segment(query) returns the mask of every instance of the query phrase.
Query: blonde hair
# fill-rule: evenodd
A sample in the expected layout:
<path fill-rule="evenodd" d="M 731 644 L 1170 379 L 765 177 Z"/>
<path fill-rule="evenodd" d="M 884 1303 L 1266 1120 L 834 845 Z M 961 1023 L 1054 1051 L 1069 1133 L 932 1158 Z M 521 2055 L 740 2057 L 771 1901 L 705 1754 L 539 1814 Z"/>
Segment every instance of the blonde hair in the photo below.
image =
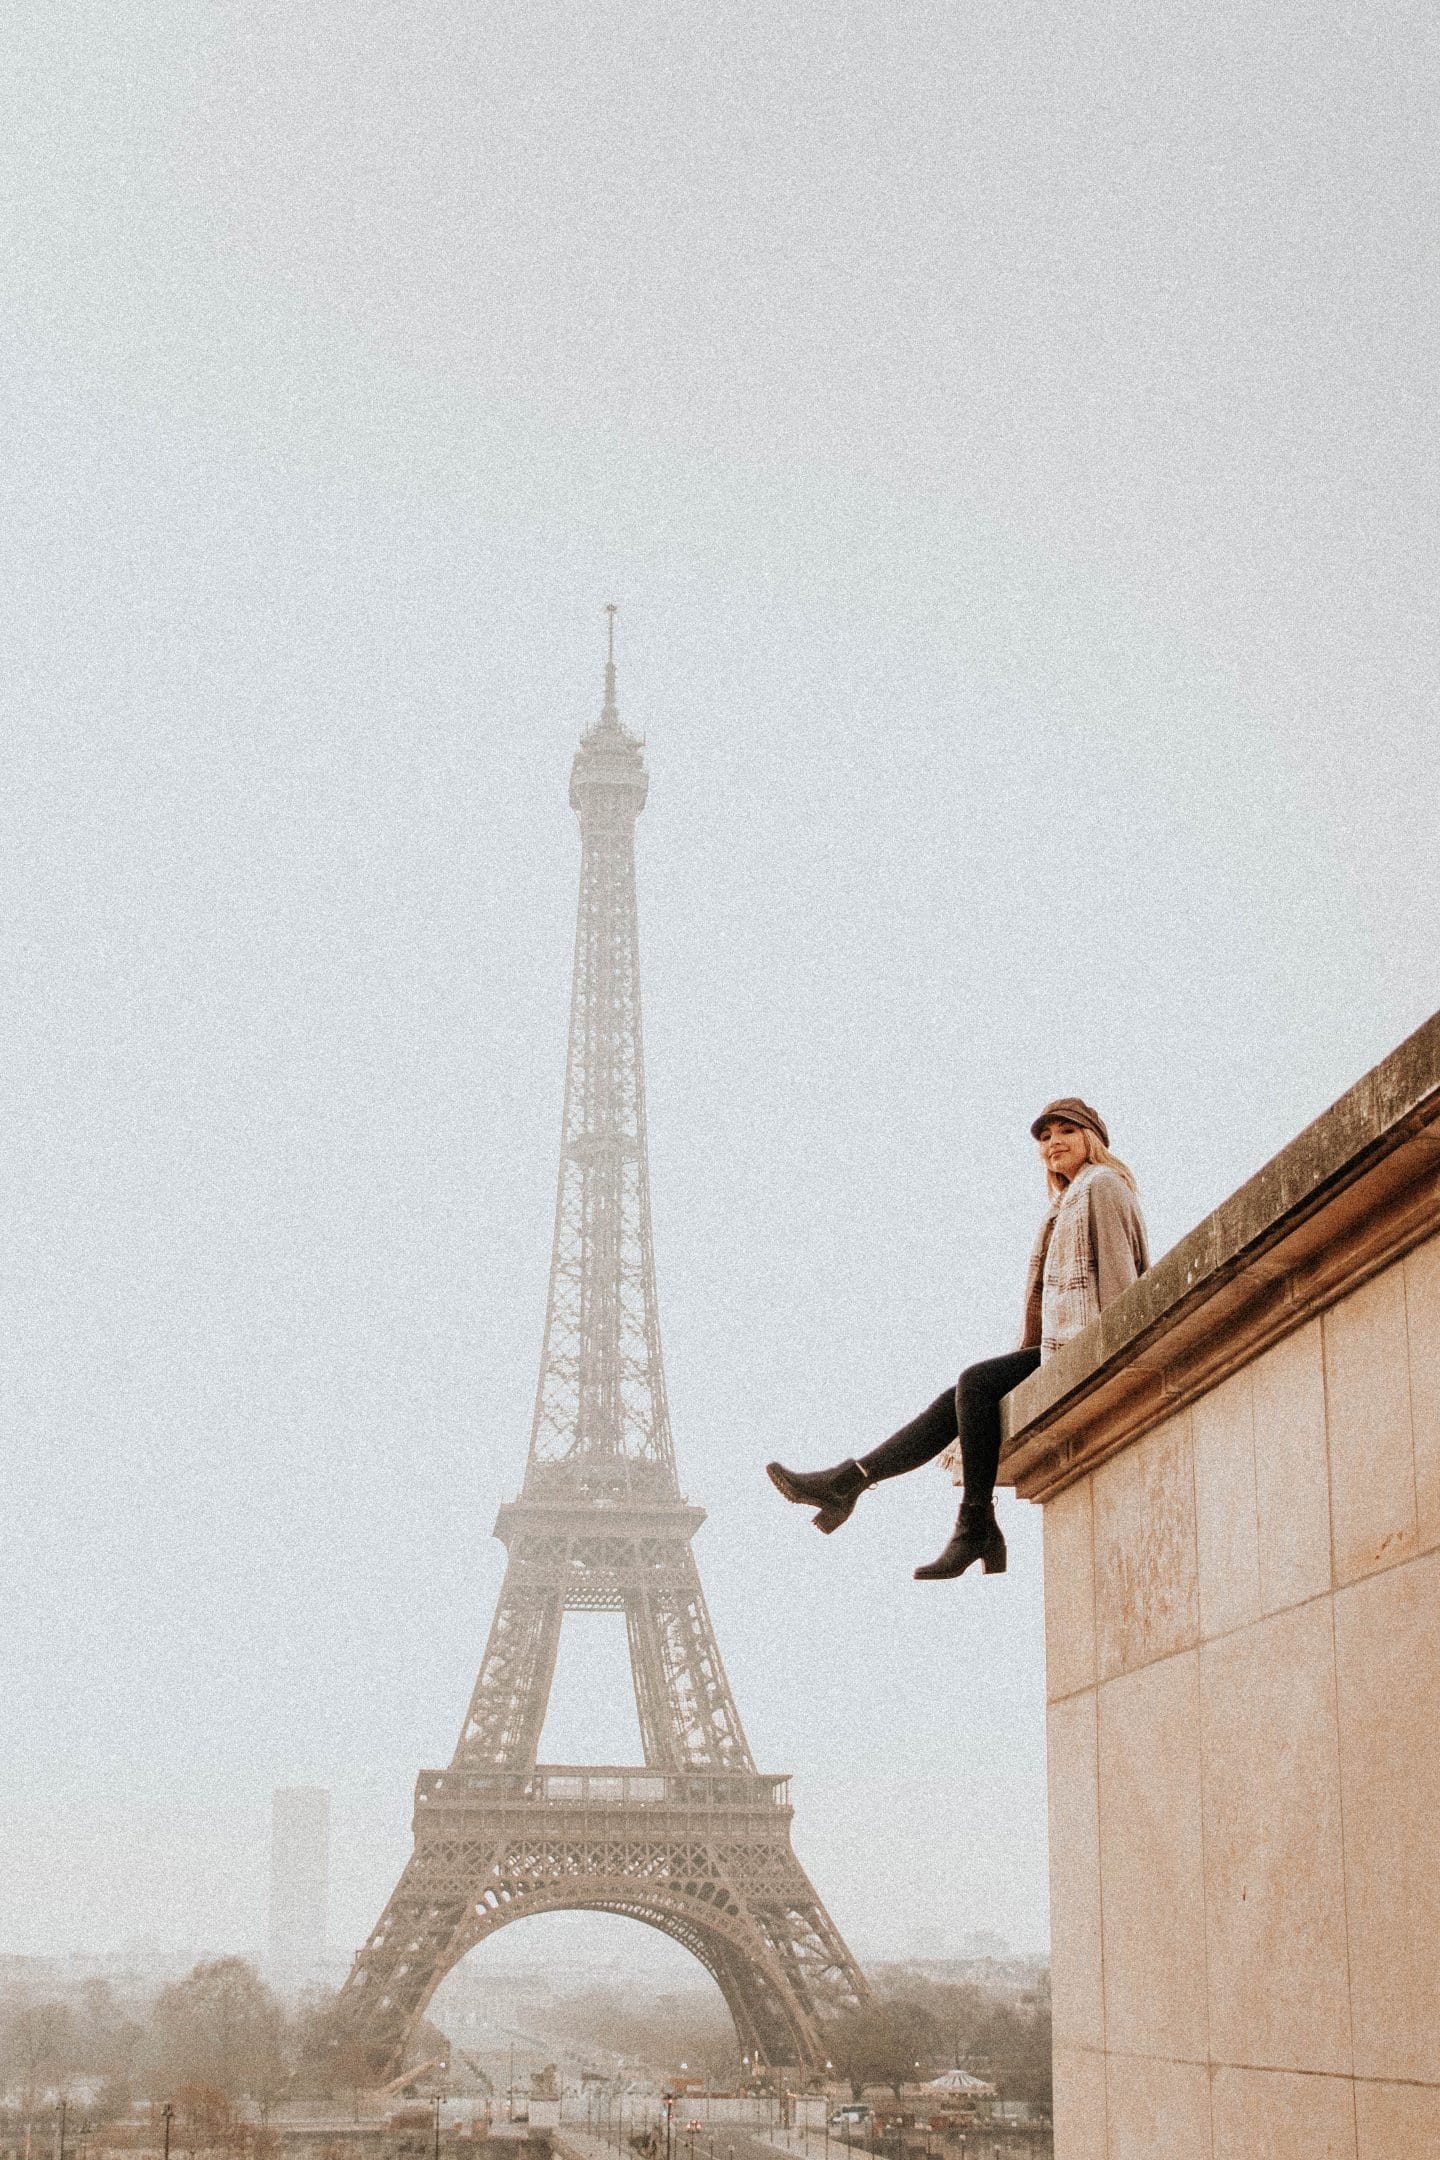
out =
<path fill-rule="evenodd" d="M 1133 1193 L 1138 1193 L 1137 1181 L 1131 1169 L 1103 1143 L 1095 1132 L 1087 1127 L 1080 1127 L 1085 1144 L 1087 1162 L 1105 1167 L 1115 1172 Z M 1047 1166 L 1047 1188 L 1052 1197 L 1066 1189 L 1065 1184 L 1054 1180 Z"/>

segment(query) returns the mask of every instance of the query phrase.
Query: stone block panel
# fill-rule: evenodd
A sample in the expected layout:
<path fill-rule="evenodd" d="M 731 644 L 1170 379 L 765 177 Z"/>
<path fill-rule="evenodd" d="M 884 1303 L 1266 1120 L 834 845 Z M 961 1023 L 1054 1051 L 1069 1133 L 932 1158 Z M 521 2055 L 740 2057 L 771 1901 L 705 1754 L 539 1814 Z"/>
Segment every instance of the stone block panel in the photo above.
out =
<path fill-rule="evenodd" d="M 1054 2149 L 1058 2160 L 1109 2160 L 1106 2108 L 1106 2064 L 1103 2054 L 1061 2046 L 1057 2041 L 1054 2051 Z"/>
<path fill-rule="evenodd" d="M 1394 1265 L 1349 1295 L 1323 1317 L 1331 1484 L 1332 1545 L 1335 1582 L 1343 1585 L 1410 1556 L 1417 1543 L 1415 1464 L 1410 1408 L 1409 1355 L 1404 1268 Z"/>
<path fill-rule="evenodd" d="M 1109 1679 L 1195 1644 L 1199 1629 L 1198 1570 L 1189 1412 L 1158 1427 L 1093 1475 L 1097 1661 L 1101 1679 Z"/>
<path fill-rule="evenodd" d="M 1094 1685 L 1096 1677 L 1096 1652 L 1092 1485 L 1086 1478 L 1056 1497 L 1044 1510 L 1044 1585 L 1047 1697 L 1052 1701 Z"/>
<path fill-rule="evenodd" d="M 1252 1373 L 1247 1367 L 1195 1402 L 1191 1413 L 1197 1545 L 1199 1620 L 1202 1636 L 1212 1637 L 1257 1619 L 1261 1610 L 1255 1436 Z"/>
<path fill-rule="evenodd" d="M 1111 1682 L 1099 1691 L 1099 1802 L 1106 2046 L 1135 2053 L 1204 2061 L 1208 2053 L 1198 1656 L 1190 1651 Z"/>
<path fill-rule="evenodd" d="M 1326 1592 L 1331 1584 L 1331 1531 L 1322 1324 L 1316 1319 L 1266 1352 L 1251 1368 L 1254 1418 L 1259 1577 L 1261 1609 L 1268 1614 Z"/>
<path fill-rule="evenodd" d="M 1335 1599 L 1335 1633 L 1355 2068 L 1357 2076 L 1440 2084 L 1440 1711 L 1440 1559 L 1437 1552 L 1350 1587 Z"/>
<path fill-rule="evenodd" d="M 1357 2160 L 1435 2160 L 1440 2153 L 1440 2087 L 1356 2082 L 1355 2105 L 1357 2128 Z M 1057 2160 L 1062 2150 L 1057 2144 Z"/>
<path fill-rule="evenodd" d="M 1121 2055 L 1110 2055 L 1107 2067 L 1107 2104 L 1109 2160 L 1212 2160 L 1209 2077 L 1203 2063 Z M 1057 2144 L 1057 2160 L 1070 2160 L 1067 2152 Z"/>
<path fill-rule="evenodd" d="M 1216 2061 L 1288 2070 L 1349 2074 L 1351 2060 L 1339 1747 L 1330 1603 L 1322 1598 L 1205 1646 L 1200 1655 L 1206 1907 L 1211 2054 Z"/>
<path fill-rule="evenodd" d="M 1412 1421 L 1415 1457 L 1418 1544 L 1423 1551 L 1440 1547 L 1440 1238 L 1433 1238 L 1406 1257 L 1405 1282 Z"/>
<path fill-rule="evenodd" d="M 1101 1937 L 1100 1856 L 1096 1697 L 1092 1690 L 1051 1705 L 1048 1716 L 1052 2016 L 1056 2045 L 1103 2049 L 1105 2036 Z"/>
<path fill-rule="evenodd" d="M 1215 2070 L 1212 2085 L 1213 2160 L 1357 2160 L 1353 2087 L 1348 2079 L 1226 2067 Z"/>

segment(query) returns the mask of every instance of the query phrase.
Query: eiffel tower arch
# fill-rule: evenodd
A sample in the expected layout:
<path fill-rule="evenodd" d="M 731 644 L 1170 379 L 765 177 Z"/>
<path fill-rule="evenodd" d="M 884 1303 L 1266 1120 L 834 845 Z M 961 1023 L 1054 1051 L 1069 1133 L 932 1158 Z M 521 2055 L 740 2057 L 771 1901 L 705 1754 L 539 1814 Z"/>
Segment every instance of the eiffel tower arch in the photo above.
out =
<path fill-rule="evenodd" d="M 468 1951 L 513 1921 L 545 1912 L 587 1910 L 628 1916 L 684 1944 L 716 1979 L 745 2049 L 776 2065 L 823 2062 L 827 2021 L 869 1999 L 869 1987 L 791 1847 L 788 1780 L 757 1772 L 722 1663 L 691 1546 L 704 1512 L 686 1502 L 678 1485 L 662 1364 L 651 1232 L 633 832 L 649 788 L 641 743 L 618 719 L 612 609 L 603 707 L 575 754 L 569 793 L 581 827 L 582 855 L 558 1192 L 543 1351 L 521 1495 L 501 1508 L 496 1528 L 508 1561 L 475 1687 L 449 1768 L 419 1773 L 411 1859 L 341 1991 L 341 2009 L 377 2080 L 398 2070 L 412 2027 L 442 1979 Z M 537 1756 L 565 1613 L 581 1610 L 624 1613 L 644 1762 L 638 1766 L 540 1765 Z"/>

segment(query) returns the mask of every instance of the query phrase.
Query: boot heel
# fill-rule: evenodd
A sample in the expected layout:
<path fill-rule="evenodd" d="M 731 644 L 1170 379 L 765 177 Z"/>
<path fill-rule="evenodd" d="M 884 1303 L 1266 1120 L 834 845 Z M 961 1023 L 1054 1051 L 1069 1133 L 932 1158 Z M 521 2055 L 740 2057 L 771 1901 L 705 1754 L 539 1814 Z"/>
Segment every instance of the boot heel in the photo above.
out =
<path fill-rule="evenodd" d="M 945 1580 L 957 1578 L 978 1561 L 985 1573 L 1005 1573 L 1007 1566 L 1006 1543 L 988 1504 L 962 1502 L 954 1531 L 945 1549 L 936 1561 L 914 1570 L 915 1580 Z"/>
<path fill-rule="evenodd" d="M 839 1528 L 849 1517 L 853 1510 L 855 1503 L 853 1499 L 823 1507 L 813 1518 L 813 1525 L 823 1533 L 829 1535 Z"/>

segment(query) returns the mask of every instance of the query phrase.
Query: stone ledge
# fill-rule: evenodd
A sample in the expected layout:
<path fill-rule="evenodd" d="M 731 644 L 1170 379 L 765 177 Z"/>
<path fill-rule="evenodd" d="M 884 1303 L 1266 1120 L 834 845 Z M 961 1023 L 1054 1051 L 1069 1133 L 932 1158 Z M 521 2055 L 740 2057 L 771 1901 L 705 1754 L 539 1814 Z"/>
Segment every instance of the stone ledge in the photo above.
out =
<path fill-rule="evenodd" d="M 1440 1017 L 1438 1012 L 1177 1244 L 1080 1336 L 1011 1393 L 1002 1407 L 1001 1479 L 1027 1498 L 1043 1500 L 1148 1430 L 1440 1227 Z"/>

